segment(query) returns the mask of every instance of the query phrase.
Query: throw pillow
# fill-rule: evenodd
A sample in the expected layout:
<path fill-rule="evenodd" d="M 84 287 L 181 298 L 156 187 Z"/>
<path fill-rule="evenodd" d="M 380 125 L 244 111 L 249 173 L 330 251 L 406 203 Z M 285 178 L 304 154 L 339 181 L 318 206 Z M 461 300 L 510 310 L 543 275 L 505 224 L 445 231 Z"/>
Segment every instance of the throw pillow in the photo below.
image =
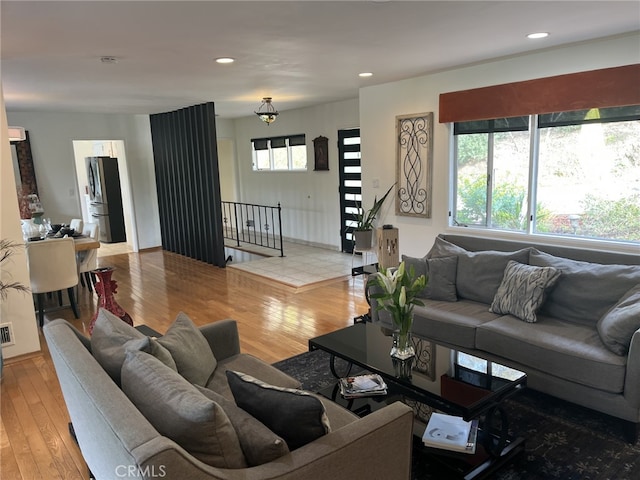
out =
<path fill-rule="evenodd" d="M 458 256 L 447 256 L 445 257 L 431 258 L 427 260 L 428 272 L 427 284 L 425 288 L 425 297 L 435 300 L 454 302 L 457 301 L 456 283 Z"/>
<path fill-rule="evenodd" d="M 299 390 L 272 386 L 250 376 L 239 372 L 227 371 L 226 373 L 230 388 L 238 406 L 259 420 L 275 433 L 285 440 L 290 450 L 294 450 L 324 435 L 330 431 L 329 423 L 324 406 L 320 400 L 307 392 Z"/>
<path fill-rule="evenodd" d="M 172 370 L 150 355 L 142 352 L 128 352 L 122 367 L 122 390 L 158 432 L 174 441 L 196 458 L 209 465 L 221 468 L 243 468 L 247 467 L 237 435 L 229 419 L 221 406 L 206 397 L 178 373 Z"/>
<path fill-rule="evenodd" d="M 170 352 L 176 364 L 178 372 L 190 382 L 204 387 L 218 365 L 209 344 L 205 337 L 185 313 L 180 312 L 174 322 L 163 336 L 156 340 Z"/>
<path fill-rule="evenodd" d="M 536 312 L 542 304 L 545 298 L 545 291 L 554 285 L 562 272 L 552 267 L 537 267 L 524 264 L 513 261 L 509 261 L 505 270 L 503 279 L 490 307 L 490 311 L 499 314 L 511 314 L 531 324 L 537 321 Z"/>
<path fill-rule="evenodd" d="M 426 257 L 418 258 L 402 255 L 401 258 L 402 262 L 405 262 L 405 271 L 409 272 L 411 267 L 413 267 L 416 277 L 423 275 L 427 276 L 428 274 L 427 260 Z M 422 298 L 427 298 L 427 287 L 421 291 L 423 292 L 418 293 L 417 297 Z"/>
<path fill-rule="evenodd" d="M 627 355 L 633 334 L 640 328 L 640 284 L 638 284 L 623 295 L 620 299 L 597 323 L 597 329 L 601 339 L 607 348 L 618 355 Z"/>
<path fill-rule="evenodd" d="M 165 364 L 175 370 L 176 366 L 169 352 L 154 340 L 147 337 L 105 309 L 100 309 L 91 335 L 91 350 L 94 357 L 102 367 L 119 386 L 120 384 L 121 368 L 125 358 L 127 350 L 138 350 L 147 352 L 155 356 Z"/>
<path fill-rule="evenodd" d="M 258 466 L 272 461 L 290 452 L 286 442 L 279 436 L 274 433 L 262 423 L 245 411 L 237 406 L 234 402 L 227 399 L 221 395 L 205 387 L 195 386 L 201 393 L 221 406 L 227 415 L 237 434 L 242 449 L 247 462 L 249 466 Z"/>

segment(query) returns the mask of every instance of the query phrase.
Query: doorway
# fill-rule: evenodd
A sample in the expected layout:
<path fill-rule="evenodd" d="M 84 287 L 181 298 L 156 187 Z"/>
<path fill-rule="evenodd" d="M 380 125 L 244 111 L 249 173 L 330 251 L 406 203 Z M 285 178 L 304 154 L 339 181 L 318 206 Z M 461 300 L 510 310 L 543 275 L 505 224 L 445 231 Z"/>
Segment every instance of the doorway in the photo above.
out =
<path fill-rule="evenodd" d="M 338 131 L 339 177 L 341 236 L 341 251 L 348 253 L 353 253 L 354 243 L 353 233 L 355 225 L 355 216 L 362 201 L 362 190 L 361 145 L 359 128 L 345 129 Z"/>
<path fill-rule="evenodd" d="M 117 249 L 118 253 L 122 253 L 126 251 L 137 252 L 139 251 L 135 214 L 133 206 L 131 183 L 129 178 L 124 144 L 123 140 L 91 140 L 87 141 L 73 141 L 77 181 L 82 217 L 85 223 L 92 222 L 89 207 L 89 181 L 87 174 L 85 159 L 87 157 L 106 156 L 118 159 L 118 167 L 120 178 L 122 202 L 125 222 L 126 242 L 108 244 L 110 250 Z"/>

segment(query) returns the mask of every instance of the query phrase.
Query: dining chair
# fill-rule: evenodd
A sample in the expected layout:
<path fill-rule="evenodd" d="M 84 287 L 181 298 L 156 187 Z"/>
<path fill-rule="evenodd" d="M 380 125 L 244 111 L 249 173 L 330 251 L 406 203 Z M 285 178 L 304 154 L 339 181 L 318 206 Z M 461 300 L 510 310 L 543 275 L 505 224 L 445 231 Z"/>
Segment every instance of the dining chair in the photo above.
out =
<path fill-rule="evenodd" d="M 44 293 L 67 290 L 72 310 L 76 318 L 80 317 L 75 297 L 74 288 L 78 283 L 78 269 L 76 261 L 76 252 L 73 238 L 67 238 L 28 242 L 26 248 L 29 270 L 31 291 L 36 297 L 38 312 L 39 324 L 42 328 L 44 321 Z"/>
<path fill-rule="evenodd" d="M 78 270 L 80 283 L 83 287 L 86 285 L 90 292 L 93 292 L 93 286 L 95 283 L 95 278 L 91 271 L 97 269 L 97 262 L 98 252 L 96 248 L 84 251 L 78 252 L 77 255 Z M 99 224 L 97 223 L 87 222 L 83 227 L 82 235 L 89 237 L 99 241 Z"/>
<path fill-rule="evenodd" d="M 79 233 L 84 231 L 83 230 L 83 219 L 74 218 L 70 220 L 69 228 L 74 229 L 74 231 Z"/>

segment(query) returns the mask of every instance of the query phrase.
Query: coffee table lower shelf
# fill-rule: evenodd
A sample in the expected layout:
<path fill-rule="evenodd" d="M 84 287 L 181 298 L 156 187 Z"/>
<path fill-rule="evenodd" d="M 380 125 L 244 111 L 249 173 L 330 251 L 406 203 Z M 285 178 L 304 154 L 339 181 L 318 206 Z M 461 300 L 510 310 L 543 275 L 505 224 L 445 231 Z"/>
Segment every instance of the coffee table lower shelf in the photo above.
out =
<path fill-rule="evenodd" d="M 497 437 L 479 429 L 478 434 L 478 446 L 475 454 L 469 454 L 428 447 L 423 444 L 421 439 L 426 425 L 417 418 L 414 423 L 414 438 L 413 455 L 424 455 L 429 461 L 429 472 L 441 472 L 444 478 L 471 480 L 486 479 L 525 450 L 525 440 L 521 437 L 509 437 L 501 450 L 499 454 L 490 454 L 483 445 L 487 445 L 489 441 L 497 444 Z M 403 396 L 391 393 L 384 396 L 376 396 L 346 399 L 340 395 L 338 382 L 317 392 L 323 396 L 328 398 L 361 417 L 365 416 L 394 402 L 403 400 Z"/>

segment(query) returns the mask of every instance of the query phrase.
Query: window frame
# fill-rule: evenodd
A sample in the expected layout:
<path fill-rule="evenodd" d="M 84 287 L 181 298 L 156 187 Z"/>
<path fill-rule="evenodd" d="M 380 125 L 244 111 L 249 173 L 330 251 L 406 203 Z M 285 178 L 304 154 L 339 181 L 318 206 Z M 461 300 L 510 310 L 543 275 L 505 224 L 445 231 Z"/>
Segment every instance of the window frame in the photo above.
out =
<path fill-rule="evenodd" d="M 298 134 L 282 136 L 255 138 L 251 139 L 252 159 L 252 172 L 304 172 L 308 171 L 308 154 L 305 134 Z M 294 167 L 293 148 L 304 146 L 305 160 L 305 168 L 298 168 Z M 274 150 L 282 149 L 286 148 L 287 158 L 287 168 L 275 168 Z M 267 150 L 269 155 L 269 168 L 258 168 L 258 151 Z M 261 147 L 264 145 L 264 148 L 256 148 L 256 144 Z M 279 146 L 282 142 L 285 146 Z"/>
<path fill-rule="evenodd" d="M 539 118 L 547 117 L 551 114 L 535 114 L 529 115 L 529 158 L 526 208 L 527 212 L 525 229 L 521 230 L 508 229 L 491 226 L 491 210 L 494 182 L 493 176 L 488 177 L 486 193 L 486 207 L 484 224 L 463 224 L 456 218 L 459 206 L 458 202 L 459 178 L 459 154 L 457 137 L 461 134 L 471 134 L 480 132 L 470 132 L 456 133 L 457 125 L 472 122 L 456 122 L 450 123 L 450 170 L 452 179 L 450 189 L 449 228 L 456 229 L 474 229 L 485 234 L 493 234 L 497 236 L 540 237 L 557 240 L 561 243 L 568 242 L 575 244 L 584 242 L 590 245 L 621 245 L 636 248 L 640 244 L 639 240 L 614 239 L 594 237 L 583 235 L 571 235 L 563 233 L 545 232 L 537 231 L 537 208 L 539 161 L 541 128 L 558 127 L 569 125 L 634 121 L 640 121 L 639 105 L 633 105 L 635 112 L 630 115 L 616 118 L 603 118 L 598 121 L 588 120 L 569 122 L 560 122 L 556 125 L 546 125 L 539 126 Z M 489 135 L 487 149 L 487 176 L 492 172 L 493 154 L 493 131 Z"/>

